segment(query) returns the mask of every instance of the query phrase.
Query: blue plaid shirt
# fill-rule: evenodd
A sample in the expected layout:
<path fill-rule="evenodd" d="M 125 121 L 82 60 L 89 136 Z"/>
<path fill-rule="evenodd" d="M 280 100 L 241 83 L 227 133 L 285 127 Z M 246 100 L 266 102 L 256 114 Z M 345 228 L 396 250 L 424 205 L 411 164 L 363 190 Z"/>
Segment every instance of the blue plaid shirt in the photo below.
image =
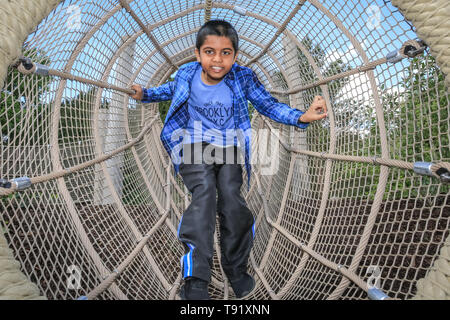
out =
<path fill-rule="evenodd" d="M 251 168 L 250 162 L 251 156 L 251 128 L 248 110 L 248 100 L 252 103 L 257 111 L 275 121 L 304 129 L 309 125 L 305 123 L 299 123 L 298 119 L 304 113 L 280 102 L 269 94 L 251 69 L 239 65 L 235 63 L 228 74 L 223 79 L 232 91 L 232 103 L 234 115 L 234 122 L 240 146 L 245 146 L 244 158 L 248 181 L 248 188 L 250 184 Z M 146 103 L 172 100 L 160 136 L 162 143 L 172 160 L 177 175 L 181 158 L 180 154 L 184 133 L 189 117 L 187 102 L 189 97 L 192 79 L 201 64 L 197 62 L 191 62 L 180 67 L 173 81 L 157 87 L 143 90 L 144 95 L 142 102 Z"/>

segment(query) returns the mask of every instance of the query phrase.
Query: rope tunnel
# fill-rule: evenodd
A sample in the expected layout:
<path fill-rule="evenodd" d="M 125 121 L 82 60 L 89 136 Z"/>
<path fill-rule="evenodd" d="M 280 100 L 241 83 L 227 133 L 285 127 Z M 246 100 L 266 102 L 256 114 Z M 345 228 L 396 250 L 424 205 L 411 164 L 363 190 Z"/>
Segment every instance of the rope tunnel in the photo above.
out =
<path fill-rule="evenodd" d="M 159 137 L 170 102 L 142 103 L 129 98 L 131 84 L 153 87 L 172 81 L 179 67 L 194 60 L 195 36 L 201 25 L 210 19 L 226 19 L 238 30 L 240 41 L 237 62 L 252 69 L 269 92 L 281 102 L 305 111 L 317 94 L 325 97 L 329 116 L 304 130 L 280 124 L 262 115 L 249 104 L 252 132 L 253 167 L 250 186 L 244 178 L 242 193 L 255 218 L 255 237 L 248 270 L 256 279 L 256 288 L 249 299 L 450 299 L 450 241 L 449 230 L 450 202 L 449 100 L 450 86 L 450 4 L 447 0 L 339 1 L 250 1 L 36 0 L 9 0 L 0 3 L 0 126 L 2 137 L 0 148 L 0 299 L 179 299 L 180 264 L 183 248 L 177 237 L 177 226 L 192 197 L 175 171 Z M 216 227 L 210 296 L 215 299 L 236 298 L 220 266 L 220 232 Z"/>

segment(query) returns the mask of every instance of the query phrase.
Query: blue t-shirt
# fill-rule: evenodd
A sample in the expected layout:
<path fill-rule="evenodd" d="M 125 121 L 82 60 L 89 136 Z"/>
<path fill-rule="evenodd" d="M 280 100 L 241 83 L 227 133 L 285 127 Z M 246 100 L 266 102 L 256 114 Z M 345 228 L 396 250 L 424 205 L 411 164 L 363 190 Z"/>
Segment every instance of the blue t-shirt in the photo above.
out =
<path fill-rule="evenodd" d="M 188 106 L 189 120 L 187 124 L 186 131 L 183 141 L 184 144 L 195 143 L 204 141 L 217 146 L 230 146 L 235 145 L 237 141 L 235 131 L 232 102 L 232 94 L 230 89 L 224 81 L 214 85 L 208 85 L 203 82 L 201 78 L 202 68 L 199 68 L 192 81 L 190 96 L 188 100 Z"/>

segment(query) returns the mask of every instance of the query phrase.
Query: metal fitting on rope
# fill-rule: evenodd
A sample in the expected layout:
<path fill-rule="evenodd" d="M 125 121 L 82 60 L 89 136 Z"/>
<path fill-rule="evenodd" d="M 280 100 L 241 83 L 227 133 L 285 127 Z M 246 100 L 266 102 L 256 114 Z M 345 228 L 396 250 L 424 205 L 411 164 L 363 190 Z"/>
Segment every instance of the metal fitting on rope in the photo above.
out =
<path fill-rule="evenodd" d="M 429 162 L 415 162 L 414 165 L 413 169 L 415 173 L 422 175 L 430 176 L 434 176 L 434 175 L 431 169 L 433 163 Z"/>
<path fill-rule="evenodd" d="M 368 289 L 368 297 L 372 300 L 384 300 L 390 298 L 384 292 L 379 289 L 375 287 Z"/>
<path fill-rule="evenodd" d="M 403 54 L 411 58 L 416 56 L 421 53 L 426 49 L 426 45 L 424 41 L 420 40 L 416 41 L 407 41 L 402 48 Z"/>
<path fill-rule="evenodd" d="M 0 187 L 3 188 L 11 188 L 11 182 L 8 180 L 4 179 L 0 179 Z"/>
<path fill-rule="evenodd" d="M 387 61 L 391 63 L 396 63 L 402 60 L 403 58 L 399 53 L 399 51 L 393 51 L 389 53 L 388 53 L 386 57 Z"/>
<path fill-rule="evenodd" d="M 432 167 L 435 164 L 431 162 L 415 162 L 414 165 L 414 172 L 418 174 L 434 177 L 437 175 L 440 178 L 441 182 L 446 184 L 450 183 L 450 173 L 447 168 L 442 167 L 438 169 L 437 169 L 435 173 L 433 172 Z"/>
<path fill-rule="evenodd" d="M 386 58 L 388 62 L 392 63 L 396 63 L 400 61 L 405 58 L 412 58 L 423 52 L 426 48 L 427 47 L 425 43 L 421 40 L 407 40 L 398 51 L 393 51 L 387 54 Z"/>
<path fill-rule="evenodd" d="M 32 70 L 34 66 L 34 63 L 32 62 L 30 58 L 24 57 L 22 57 L 18 59 L 20 63 L 25 69 L 26 70 Z"/>
<path fill-rule="evenodd" d="M 36 62 L 35 66 L 36 66 L 35 74 L 43 76 L 49 76 L 49 72 L 50 68 L 47 66 L 41 64 L 37 64 Z"/>
<path fill-rule="evenodd" d="M 16 185 L 16 189 L 19 191 L 22 191 L 30 187 L 31 187 L 32 183 L 31 184 L 31 179 L 25 176 L 23 177 L 21 177 L 13 179 L 12 182 L 13 183 Z"/>
<path fill-rule="evenodd" d="M 450 182 L 450 172 L 445 168 L 439 168 L 436 172 L 436 174 L 438 174 L 442 183 L 447 184 L 449 184 Z"/>
<path fill-rule="evenodd" d="M 23 57 L 19 59 L 20 63 L 17 67 L 18 71 L 24 74 L 30 74 L 32 73 L 43 76 L 48 76 L 50 68 L 47 66 L 40 64 L 32 62 L 30 58 L 24 57 Z"/>

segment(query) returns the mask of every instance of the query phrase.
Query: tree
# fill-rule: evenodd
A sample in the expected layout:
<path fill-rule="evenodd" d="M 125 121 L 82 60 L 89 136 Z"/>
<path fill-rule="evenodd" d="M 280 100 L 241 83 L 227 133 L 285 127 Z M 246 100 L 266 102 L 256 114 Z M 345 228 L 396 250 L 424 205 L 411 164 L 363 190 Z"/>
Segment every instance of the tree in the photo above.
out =
<path fill-rule="evenodd" d="M 400 110 L 404 122 L 396 124 L 404 129 L 402 136 L 402 156 L 405 160 L 412 161 L 432 161 L 450 158 L 449 143 L 449 117 L 448 113 L 449 109 L 449 102 L 444 81 L 444 76 L 436 64 L 434 56 L 428 55 L 413 58 L 406 77 L 402 80 L 402 85 L 405 89 L 403 96 L 404 101 L 401 105 Z M 417 159 L 413 158 L 418 154 L 422 154 L 423 159 Z"/>
<path fill-rule="evenodd" d="M 171 104 L 171 100 L 167 101 L 162 101 L 158 103 L 158 107 L 160 115 L 161 121 L 164 123 L 166 116 Z M 166 83 L 174 81 L 174 79 L 175 78 L 171 77 L 166 81 Z"/>
<path fill-rule="evenodd" d="M 93 136 L 90 132 L 92 128 L 92 117 L 94 109 L 94 105 L 97 92 L 98 89 L 92 87 L 86 91 L 82 91 L 76 96 L 72 98 L 64 99 L 61 104 L 61 115 L 59 127 L 59 135 L 60 141 L 70 144 L 78 143 L 82 138 Z M 103 98 L 100 105 L 100 109 L 105 109 L 109 108 L 110 102 Z"/>
<path fill-rule="evenodd" d="M 426 54 L 412 59 L 406 75 L 401 82 L 404 92 L 384 94 L 383 105 L 385 109 L 385 115 L 388 120 L 388 131 L 391 153 L 391 157 L 410 162 L 423 161 L 428 162 L 441 160 L 446 161 L 450 159 L 449 136 L 449 101 L 445 86 L 444 75 L 438 67 L 433 56 Z M 398 191 L 396 197 L 408 197 L 420 195 L 425 198 L 439 194 L 447 194 L 450 189 L 448 185 L 436 184 L 436 179 L 425 177 L 418 179 L 410 175 L 406 175 L 403 171 L 397 174 L 399 188 L 403 191 Z"/>
<path fill-rule="evenodd" d="M 23 141 L 33 138 L 33 143 L 43 143 L 44 138 L 42 133 L 45 127 L 43 114 L 45 109 L 48 105 L 44 100 L 43 96 L 48 90 L 49 85 L 51 81 L 51 77 L 43 77 L 35 75 L 24 75 L 15 69 L 11 69 L 7 76 L 4 87 L 0 93 L 0 129 L 2 136 L 3 144 L 16 145 L 23 144 Z M 51 61 L 44 51 L 37 49 L 23 49 L 25 57 L 30 57 L 33 61 L 40 64 L 49 65 Z"/>
<path fill-rule="evenodd" d="M 341 59 L 331 60 L 327 60 L 327 56 L 326 51 L 322 48 L 320 44 L 316 44 L 307 36 L 301 40 L 302 46 L 306 49 L 312 58 L 318 69 L 320 69 L 323 77 L 329 77 L 350 70 L 350 66 Z M 328 82 L 327 85 L 330 96 L 331 103 L 334 107 L 335 114 L 338 113 L 341 118 L 346 114 L 350 121 L 352 113 L 347 106 L 351 102 L 345 101 L 338 103 L 336 102 L 340 89 L 348 83 L 348 78 L 343 78 Z M 306 84 L 315 82 L 319 80 L 318 76 L 314 70 L 307 57 L 298 47 L 297 49 L 298 63 L 298 72 L 300 79 L 299 83 Z M 315 132 L 308 131 L 308 140 L 310 143 L 311 150 L 316 151 L 315 148 L 321 146 L 328 141 L 328 125 L 320 127 L 315 127 Z M 311 103 L 315 95 L 324 95 L 319 85 L 302 91 L 301 94 L 305 104 Z M 287 88 L 287 82 L 280 71 L 274 74 L 276 83 L 280 86 Z M 306 104 L 304 108 L 309 107 Z"/>

